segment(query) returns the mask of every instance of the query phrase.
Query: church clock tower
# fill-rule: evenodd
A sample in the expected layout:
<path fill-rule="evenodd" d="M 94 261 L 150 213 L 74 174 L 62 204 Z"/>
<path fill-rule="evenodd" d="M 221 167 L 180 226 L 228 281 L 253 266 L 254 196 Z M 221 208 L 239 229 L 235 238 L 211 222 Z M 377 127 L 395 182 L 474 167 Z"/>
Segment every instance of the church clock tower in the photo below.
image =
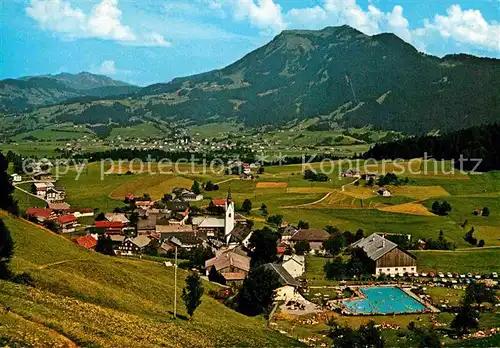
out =
<path fill-rule="evenodd" d="M 226 243 L 228 243 L 230 238 L 230 234 L 234 228 L 235 224 L 235 220 L 234 213 L 235 215 L 234 203 L 231 196 L 230 188 L 229 187 L 227 197 L 225 205 L 225 235 Z"/>

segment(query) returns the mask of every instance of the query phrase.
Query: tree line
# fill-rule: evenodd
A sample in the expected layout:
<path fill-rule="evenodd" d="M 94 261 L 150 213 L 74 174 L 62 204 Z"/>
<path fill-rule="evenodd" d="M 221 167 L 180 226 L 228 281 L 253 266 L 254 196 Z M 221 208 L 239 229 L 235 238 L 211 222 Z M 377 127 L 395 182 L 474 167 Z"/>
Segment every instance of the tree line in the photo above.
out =
<path fill-rule="evenodd" d="M 500 148 L 497 141 L 500 137 L 500 124 L 497 123 L 489 125 L 477 126 L 437 136 L 430 136 L 428 135 L 403 139 L 385 143 L 379 143 L 375 145 L 363 155 L 364 158 L 387 159 L 394 159 L 398 158 L 405 159 L 418 158 L 423 157 L 425 153 L 437 160 L 455 160 L 454 164 L 457 169 L 460 165 L 459 161 L 461 154 L 464 159 L 481 159 L 482 161 L 476 171 L 488 171 L 500 169 Z M 468 160 L 463 162 L 463 170 L 473 170 L 476 165 L 475 161 Z"/>

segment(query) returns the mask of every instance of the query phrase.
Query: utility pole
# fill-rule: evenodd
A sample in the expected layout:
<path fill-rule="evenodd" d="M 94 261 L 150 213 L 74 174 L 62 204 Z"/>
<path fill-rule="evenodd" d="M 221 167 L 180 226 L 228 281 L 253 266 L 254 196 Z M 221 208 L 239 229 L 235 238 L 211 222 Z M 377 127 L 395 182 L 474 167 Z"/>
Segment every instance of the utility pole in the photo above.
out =
<path fill-rule="evenodd" d="M 175 249 L 175 255 L 174 274 L 174 305 L 173 314 L 174 320 L 176 317 L 176 311 L 177 293 L 177 252 L 178 248 L 176 244 Z"/>

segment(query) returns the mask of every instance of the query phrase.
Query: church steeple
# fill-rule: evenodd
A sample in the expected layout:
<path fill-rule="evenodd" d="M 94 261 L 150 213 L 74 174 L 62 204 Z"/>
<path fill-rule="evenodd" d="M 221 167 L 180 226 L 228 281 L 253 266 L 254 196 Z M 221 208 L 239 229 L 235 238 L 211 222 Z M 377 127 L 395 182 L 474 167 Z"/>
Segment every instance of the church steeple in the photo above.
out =
<path fill-rule="evenodd" d="M 228 205 L 232 202 L 231 191 L 230 187 L 229 185 L 227 199 L 226 198 L 227 204 Z"/>

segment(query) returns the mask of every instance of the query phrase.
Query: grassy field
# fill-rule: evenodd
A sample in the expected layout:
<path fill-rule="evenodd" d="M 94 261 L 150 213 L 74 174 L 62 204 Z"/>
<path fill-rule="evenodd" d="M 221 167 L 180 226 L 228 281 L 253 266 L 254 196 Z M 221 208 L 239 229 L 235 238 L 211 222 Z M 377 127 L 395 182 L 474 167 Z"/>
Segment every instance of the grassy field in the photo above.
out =
<path fill-rule="evenodd" d="M 471 250 L 439 251 L 411 251 L 417 258 L 417 264 L 419 271 L 431 271 L 471 273 L 479 273 L 484 274 L 494 272 L 500 272 L 500 265 L 499 261 L 500 249 L 493 249 L 478 248 Z"/>
<path fill-rule="evenodd" d="M 182 302 L 178 297 L 178 313 L 182 317 L 176 320 L 172 319 L 173 297 L 173 269 L 151 261 L 109 257 L 87 251 L 61 237 L 20 220 L 1 215 L 11 233 L 16 244 L 15 255 L 11 265 L 16 272 L 27 271 L 35 279 L 36 289 L 0 281 L 0 304 L 10 308 L 9 312 L 1 311 L 0 338 L 21 345 L 49 346 L 62 342 L 72 342 L 79 346 L 126 347 L 147 347 L 160 346 L 169 347 L 188 346 L 199 347 L 222 346 L 290 346 L 299 344 L 266 328 L 263 318 L 248 318 L 225 307 L 209 297 L 205 296 L 192 321 L 180 319 L 186 315 Z M 178 288 L 179 294 L 183 284 L 182 279 L 188 274 L 180 269 Z M 215 286 L 205 283 L 206 291 Z"/>

